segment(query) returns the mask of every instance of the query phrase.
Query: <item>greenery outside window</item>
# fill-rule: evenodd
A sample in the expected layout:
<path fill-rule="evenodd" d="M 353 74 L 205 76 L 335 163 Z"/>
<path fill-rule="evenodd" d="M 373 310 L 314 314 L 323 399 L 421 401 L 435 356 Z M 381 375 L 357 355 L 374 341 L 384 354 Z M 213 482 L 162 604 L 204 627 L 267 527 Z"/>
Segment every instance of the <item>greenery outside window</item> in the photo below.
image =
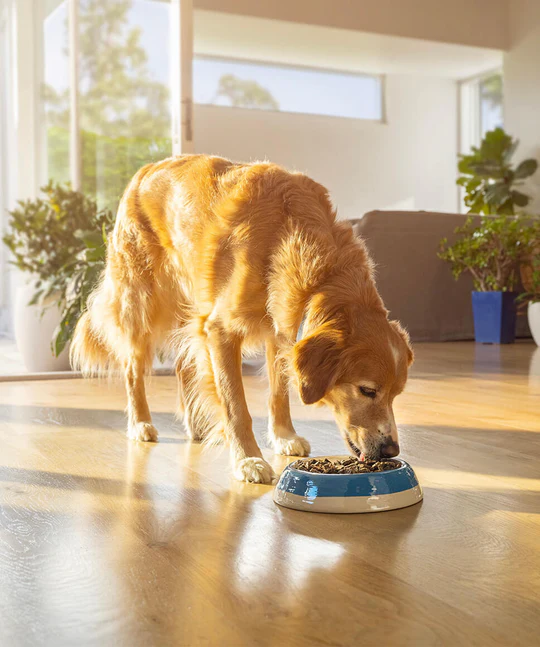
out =
<path fill-rule="evenodd" d="M 81 167 L 81 189 L 87 195 L 95 198 L 101 208 L 115 208 L 126 185 L 137 169 L 146 163 L 170 156 L 172 148 L 171 131 L 169 48 L 170 3 L 162 0 L 78 0 L 77 53 L 70 53 L 68 33 L 69 24 L 68 1 L 47 0 L 42 21 L 43 64 L 42 102 L 46 132 L 44 138 L 46 151 L 43 162 L 42 180 L 67 181 L 70 177 L 69 157 L 70 141 L 70 106 L 71 94 L 69 70 L 70 56 L 77 56 L 78 82 L 78 108 Z"/>

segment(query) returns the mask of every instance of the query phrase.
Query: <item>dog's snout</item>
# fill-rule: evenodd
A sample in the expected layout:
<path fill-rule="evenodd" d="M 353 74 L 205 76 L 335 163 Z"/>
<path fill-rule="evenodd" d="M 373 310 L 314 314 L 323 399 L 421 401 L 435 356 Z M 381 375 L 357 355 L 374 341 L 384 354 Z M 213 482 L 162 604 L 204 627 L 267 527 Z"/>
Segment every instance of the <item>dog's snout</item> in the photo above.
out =
<path fill-rule="evenodd" d="M 400 451 L 399 444 L 392 440 L 391 441 L 381 446 L 381 456 L 385 458 L 392 458 L 398 455 Z"/>

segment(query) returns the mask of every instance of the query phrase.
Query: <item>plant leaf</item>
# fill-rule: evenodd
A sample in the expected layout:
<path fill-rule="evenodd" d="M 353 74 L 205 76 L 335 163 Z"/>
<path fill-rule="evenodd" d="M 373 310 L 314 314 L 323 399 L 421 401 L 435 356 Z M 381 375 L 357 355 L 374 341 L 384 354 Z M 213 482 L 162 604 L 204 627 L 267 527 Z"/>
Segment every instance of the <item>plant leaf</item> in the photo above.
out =
<path fill-rule="evenodd" d="M 515 190 L 514 189 L 511 193 L 511 195 L 512 199 L 517 206 L 521 207 L 525 207 L 529 204 L 530 200 L 530 197 L 525 194 Z"/>
<path fill-rule="evenodd" d="M 511 196 L 509 188 L 506 184 L 502 183 L 497 183 L 489 186 L 485 193 L 485 202 L 496 207 L 507 201 Z"/>
<path fill-rule="evenodd" d="M 76 233 L 76 236 L 82 240 L 84 244 L 87 248 L 97 248 L 102 246 L 103 242 L 102 233 L 99 231 L 80 231 Z"/>
<path fill-rule="evenodd" d="M 538 162 L 534 159 L 528 159 L 521 162 L 518 166 L 515 171 L 515 179 L 524 179 L 533 175 L 536 171 L 538 167 Z"/>
<path fill-rule="evenodd" d="M 42 289 L 36 292 L 28 303 L 29 307 L 35 305 L 39 303 L 44 292 L 44 290 Z"/>

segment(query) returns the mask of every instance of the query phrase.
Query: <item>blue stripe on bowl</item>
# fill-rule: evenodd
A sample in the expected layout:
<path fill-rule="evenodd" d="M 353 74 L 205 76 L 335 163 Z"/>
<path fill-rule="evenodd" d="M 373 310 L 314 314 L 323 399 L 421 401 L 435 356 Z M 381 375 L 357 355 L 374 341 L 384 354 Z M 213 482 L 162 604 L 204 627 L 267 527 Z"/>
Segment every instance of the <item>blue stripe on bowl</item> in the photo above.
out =
<path fill-rule="evenodd" d="M 390 494 L 407 490 L 416 486 L 418 482 L 415 474 L 411 467 L 404 461 L 400 460 L 401 468 L 384 472 L 345 475 L 341 474 L 326 474 L 310 473 L 295 469 L 289 466 L 283 471 L 276 487 L 287 492 L 309 498 L 320 497 L 357 497 Z"/>

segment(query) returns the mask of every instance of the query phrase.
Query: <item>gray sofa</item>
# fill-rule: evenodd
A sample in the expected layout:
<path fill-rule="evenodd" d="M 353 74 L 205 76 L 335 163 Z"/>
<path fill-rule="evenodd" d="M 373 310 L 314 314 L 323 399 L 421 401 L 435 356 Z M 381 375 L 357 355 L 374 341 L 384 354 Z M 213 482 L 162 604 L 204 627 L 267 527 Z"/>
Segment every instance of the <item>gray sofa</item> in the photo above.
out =
<path fill-rule="evenodd" d="M 377 267 L 377 286 L 392 317 L 399 320 L 408 329 L 413 341 L 445 341 L 474 339 L 474 332 L 471 301 L 472 281 L 469 276 L 462 276 L 458 281 L 454 280 L 449 265 L 436 256 L 441 238 L 455 239 L 454 229 L 464 223 L 466 216 L 461 214 L 421 212 L 373 211 L 352 222 L 355 232 L 365 240 Z M 526 317 L 518 317 L 518 336 L 529 336 Z"/>

